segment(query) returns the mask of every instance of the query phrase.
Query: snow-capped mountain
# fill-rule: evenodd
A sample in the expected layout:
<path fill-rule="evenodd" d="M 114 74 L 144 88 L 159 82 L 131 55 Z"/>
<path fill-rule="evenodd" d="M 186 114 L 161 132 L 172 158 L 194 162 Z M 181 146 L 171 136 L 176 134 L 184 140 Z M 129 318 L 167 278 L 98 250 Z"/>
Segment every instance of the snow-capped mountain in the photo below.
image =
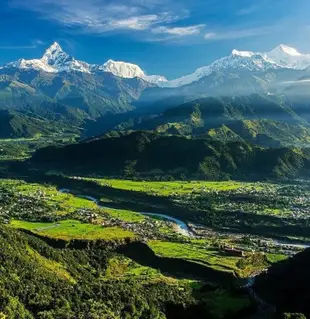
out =
<path fill-rule="evenodd" d="M 269 52 L 258 52 L 233 50 L 230 55 L 219 59 L 215 61 L 211 64 L 197 69 L 194 73 L 169 81 L 164 76 L 156 75 L 148 75 L 137 65 L 125 62 L 109 60 L 105 63 L 101 65 L 89 64 L 85 62 L 77 60 L 62 50 L 59 44 L 56 42 L 46 50 L 42 58 L 29 60 L 22 59 L 5 65 L 2 69 L 11 67 L 29 70 L 33 69 L 50 73 L 67 72 L 71 71 L 88 73 L 104 72 L 108 72 L 118 77 L 125 78 L 140 78 L 152 84 L 156 84 L 160 87 L 167 87 L 174 88 L 190 84 L 198 81 L 204 77 L 208 76 L 214 72 L 229 70 L 256 72 L 264 72 L 268 70 L 284 68 L 298 70 L 302 70 L 310 66 L 310 54 L 302 54 L 295 49 L 285 45 L 280 45 Z"/>
<path fill-rule="evenodd" d="M 295 49 L 291 47 L 282 44 L 277 47 L 271 51 L 266 53 L 263 53 L 262 56 L 268 61 L 270 61 L 278 64 L 279 66 L 288 68 L 292 68 L 301 70 L 306 68 L 310 66 L 310 54 L 302 54 Z"/>
<path fill-rule="evenodd" d="M 100 72 L 109 72 L 116 76 L 123 78 L 140 78 L 150 83 L 156 84 L 168 81 L 165 77 L 157 75 L 148 75 L 137 65 L 129 63 L 110 60 L 101 65 L 94 65 L 78 60 L 64 52 L 60 45 L 56 42 L 46 50 L 42 58 L 29 60 L 21 59 L 17 61 L 6 64 L 3 68 L 8 68 L 12 67 L 27 70 L 33 69 L 39 71 L 43 71 L 48 73 L 69 72 L 74 71 L 87 73 Z"/>
<path fill-rule="evenodd" d="M 134 78 L 136 77 L 141 78 L 150 83 L 154 83 L 167 82 L 167 80 L 165 77 L 157 75 L 146 75 L 144 71 L 137 65 L 129 63 L 127 63 L 119 61 L 108 60 L 107 62 L 102 65 L 96 66 L 93 67 L 93 70 L 98 70 L 111 73 L 117 76 L 124 78 Z"/>
<path fill-rule="evenodd" d="M 248 51 L 243 51 L 233 50 L 230 56 L 228 56 L 215 61 L 211 65 L 199 68 L 192 74 L 170 81 L 166 83 L 162 83 L 161 86 L 170 87 L 178 87 L 186 85 L 197 81 L 204 77 L 209 76 L 211 73 L 222 70 L 229 69 L 245 70 L 253 72 L 256 71 L 263 71 L 274 68 L 275 69 L 281 67 L 271 61 L 267 61 L 261 54 Z"/>
<path fill-rule="evenodd" d="M 261 52 L 243 51 L 233 50 L 229 56 L 219 59 L 212 63 L 211 65 L 199 68 L 194 73 L 171 81 L 159 83 L 160 86 L 165 87 L 180 87 L 198 81 L 202 78 L 209 75 L 214 72 L 229 69 L 247 70 L 252 72 L 257 71 L 266 71 L 270 69 L 290 68 L 292 69 L 301 70 L 310 66 L 310 54 L 301 54 L 294 48 L 284 45 L 280 45 L 269 52 L 259 53 Z"/>
<path fill-rule="evenodd" d="M 55 73 L 65 71 L 77 71 L 90 73 L 90 65 L 85 62 L 78 61 L 63 51 L 59 44 L 56 42 L 47 49 L 41 59 L 35 59 L 29 60 L 21 59 L 15 62 L 10 63 L 4 66 L 4 68 L 8 67 L 12 67 L 29 70 L 33 69 L 50 73 Z"/>

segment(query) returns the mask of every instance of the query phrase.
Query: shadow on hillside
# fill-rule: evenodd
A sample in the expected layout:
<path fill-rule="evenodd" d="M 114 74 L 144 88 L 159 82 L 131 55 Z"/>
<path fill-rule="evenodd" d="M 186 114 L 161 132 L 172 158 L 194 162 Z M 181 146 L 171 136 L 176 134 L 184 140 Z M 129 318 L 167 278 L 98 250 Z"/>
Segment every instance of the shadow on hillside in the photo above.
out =
<path fill-rule="evenodd" d="M 122 254 L 133 260 L 141 265 L 160 270 L 161 273 L 167 273 L 177 278 L 185 278 L 202 279 L 218 283 L 226 286 L 230 286 L 235 278 L 232 273 L 224 272 L 213 269 L 200 264 L 182 259 L 163 257 L 157 256 L 147 245 L 140 242 L 133 242 L 119 247 L 116 251 Z"/>

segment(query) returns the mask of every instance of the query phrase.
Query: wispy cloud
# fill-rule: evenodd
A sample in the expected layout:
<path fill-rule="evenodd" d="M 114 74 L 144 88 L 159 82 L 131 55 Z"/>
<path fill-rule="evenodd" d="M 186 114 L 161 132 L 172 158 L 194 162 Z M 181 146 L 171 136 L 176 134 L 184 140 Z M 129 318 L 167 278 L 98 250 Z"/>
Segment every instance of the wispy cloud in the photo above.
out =
<path fill-rule="evenodd" d="M 217 32 L 216 31 L 207 33 L 204 35 L 205 40 L 233 40 L 237 39 L 246 38 L 264 35 L 272 32 L 272 28 L 270 27 L 263 27 L 259 28 L 240 29 L 236 30 L 229 30 L 225 31 L 225 30 Z"/>
<path fill-rule="evenodd" d="M 77 29 L 85 32 L 98 34 L 118 30 L 136 30 L 138 31 L 149 30 L 153 27 L 160 24 L 167 24 L 182 19 L 185 15 L 185 10 L 180 10 L 180 15 L 166 5 L 170 1 L 158 0 L 90 0 L 86 1 L 82 0 L 26 0 L 12 0 L 10 5 L 26 10 L 30 10 L 38 13 L 41 18 L 46 19 L 53 20 L 66 27 L 72 29 Z"/>
<path fill-rule="evenodd" d="M 201 29 L 205 27 L 205 25 L 203 24 L 198 24 L 200 25 L 196 25 L 184 27 L 172 27 L 160 26 L 152 29 L 152 32 L 155 34 L 166 34 L 179 37 L 191 35 L 197 35 L 201 33 Z"/>
<path fill-rule="evenodd" d="M 168 23 L 178 19 L 178 17 L 175 17 L 167 13 L 164 13 L 160 15 L 155 14 L 151 15 L 147 15 L 133 16 L 125 19 L 115 20 L 110 21 L 106 26 L 107 30 L 110 29 L 128 29 L 141 30 L 145 30 L 149 29 L 154 25 L 162 23 Z"/>
<path fill-rule="evenodd" d="M 29 44 L 21 45 L 0 45 L 0 50 L 17 50 L 22 49 L 20 50 L 29 49 L 34 49 L 41 45 L 42 45 L 46 44 L 40 40 L 35 40 Z"/>

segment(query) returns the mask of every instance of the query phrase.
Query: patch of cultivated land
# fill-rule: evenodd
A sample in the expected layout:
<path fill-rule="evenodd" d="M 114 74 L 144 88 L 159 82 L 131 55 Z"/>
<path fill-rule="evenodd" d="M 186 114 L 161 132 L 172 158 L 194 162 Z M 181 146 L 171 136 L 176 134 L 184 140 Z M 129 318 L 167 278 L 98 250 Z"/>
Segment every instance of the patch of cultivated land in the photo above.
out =
<path fill-rule="evenodd" d="M 151 241 L 147 243 L 157 255 L 165 257 L 181 258 L 205 264 L 215 269 L 223 271 L 238 271 L 237 262 L 241 259 L 237 257 L 224 256 L 226 255 L 221 253 L 219 250 L 212 247 L 206 241 L 202 241 L 198 244 L 194 242 L 186 243 L 178 243 L 158 241 Z"/>
<path fill-rule="evenodd" d="M 149 241 L 148 244 L 158 256 L 184 259 L 205 265 L 214 269 L 226 272 L 232 272 L 236 275 L 242 277 L 247 277 L 254 272 L 258 272 L 270 266 L 270 264 L 286 259 L 286 256 L 280 254 L 276 255 L 272 254 L 250 253 L 245 254 L 244 257 L 231 256 L 211 243 L 211 241 L 205 240 L 193 240 L 187 243 L 179 243 L 159 241 Z"/>
<path fill-rule="evenodd" d="M 13 220 L 10 225 L 15 228 L 29 230 L 37 234 L 57 239 L 67 240 L 68 241 L 76 239 L 87 240 L 97 240 L 101 239 L 106 240 L 114 240 L 128 238 L 134 238 L 135 234 L 129 231 L 125 230 L 121 228 L 113 227 L 108 227 L 106 228 L 99 225 L 95 225 L 83 223 L 79 221 L 73 220 L 66 220 L 53 223 L 40 223 L 23 221 Z"/>
<path fill-rule="evenodd" d="M 103 186 L 107 186 L 119 189 L 131 191 L 143 192 L 154 195 L 163 196 L 170 196 L 176 194 L 189 194 L 193 192 L 198 192 L 205 189 L 221 191 L 225 191 L 234 190 L 245 187 L 249 189 L 253 187 L 256 189 L 260 187 L 254 183 L 247 183 L 232 181 L 214 182 L 192 181 L 170 181 L 161 182 L 153 181 L 134 181 L 130 180 L 110 179 L 97 179 L 89 178 L 88 180 L 96 181 L 98 183 Z"/>

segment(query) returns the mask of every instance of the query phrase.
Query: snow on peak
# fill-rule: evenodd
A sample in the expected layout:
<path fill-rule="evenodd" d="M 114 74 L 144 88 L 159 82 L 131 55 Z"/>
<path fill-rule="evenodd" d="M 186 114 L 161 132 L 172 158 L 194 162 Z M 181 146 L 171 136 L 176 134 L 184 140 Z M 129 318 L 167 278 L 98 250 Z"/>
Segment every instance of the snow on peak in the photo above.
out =
<path fill-rule="evenodd" d="M 281 44 L 270 52 L 284 54 L 282 53 L 287 54 L 293 56 L 302 56 L 302 54 L 295 49 L 296 48 L 290 47 L 286 45 Z"/>
<path fill-rule="evenodd" d="M 47 49 L 46 50 L 44 56 L 47 55 L 56 55 L 60 53 L 64 52 L 60 45 L 58 44 L 60 43 L 55 42 Z"/>
<path fill-rule="evenodd" d="M 202 78 L 208 76 L 214 72 L 231 69 L 247 71 L 253 72 L 256 71 L 264 71 L 270 68 L 275 68 L 276 66 L 272 63 L 265 60 L 263 56 L 259 53 L 255 53 L 250 51 L 240 51 L 236 50 L 233 50 L 231 55 L 218 59 L 208 66 L 206 66 L 199 68 L 193 73 L 171 81 L 169 81 L 166 83 L 159 83 L 160 86 L 165 87 L 178 87 L 186 85 L 198 81 Z"/>
<path fill-rule="evenodd" d="M 137 65 L 130 63 L 120 61 L 108 60 L 107 62 L 100 66 L 98 66 L 98 70 L 111 73 L 116 76 L 124 78 L 140 78 L 150 83 L 156 84 L 160 82 L 167 82 L 167 79 L 165 77 L 157 75 L 146 75 L 144 71 Z"/>
<path fill-rule="evenodd" d="M 225 57 L 217 60 L 210 65 L 199 68 L 193 73 L 165 83 L 159 83 L 160 86 L 171 87 L 177 87 L 189 84 L 198 81 L 202 78 L 209 75 L 213 72 L 226 69 L 233 69 L 253 71 L 265 71 L 269 69 L 290 68 L 298 70 L 302 70 L 310 66 L 310 54 L 302 54 L 294 48 L 281 44 L 271 51 L 262 53 L 258 52 L 233 50 L 231 55 Z"/>
<path fill-rule="evenodd" d="M 151 83 L 164 87 L 177 87 L 189 84 L 198 81 L 202 78 L 209 75 L 214 72 L 226 70 L 240 70 L 254 72 L 265 71 L 269 69 L 290 68 L 301 70 L 310 66 L 310 54 L 302 54 L 294 48 L 281 44 L 269 52 L 263 52 L 241 51 L 234 49 L 231 54 L 215 61 L 211 64 L 198 69 L 193 73 L 171 81 L 168 81 L 164 76 L 156 75 L 148 75 L 137 65 L 130 63 L 119 61 L 109 60 L 105 63 L 101 65 L 93 65 L 75 59 L 64 51 L 56 41 L 47 49 L 41 59 L 26 60 L 22 59 L 8 64 L 3 67 L 11 67 L 30 70 L 32 69 L 51 73 L 76 71 L 77 72 L 91 73 L 96 72 L 108 72 L 116 76 L 123 78 L 139 78 Z"/>
<path fill-rule="evenodd" d="M 267 60 L 277 64 L 282 67 L 288 68 L 299 69 L 301 70 L 306 68 L 310 66 L 310 54 L 302 54 L 299 52 L 294 48 L 281 44 L 269 52 L 267 52 L 263 53 L 264 58 Z"/>
<path fill-rule="evenodd" d="M 41 61 L 45 62 L 50 65 L 56 65 L 54 66 L 60 65 L 71 60 L 75 60 L 63 51 L 60 45 L 56 42 L 48 48 L 41 59 Z"/>
<path fill-rule="evenodd" d="M 255 53 L 250 51 L 240 51 L 235 49 L 232 51 L 232 55 L 234 56 L 249 57 L 253 57 L 251 56 L 255 55 Z"/>
<path fill-rule="evenodd" d="M 91 65 L 85 62 L 77 60 L 65 52 L 57 42 L 54 42 L 49 48 L 45 50 L 44 54 L 41 59 L 26 60 L 22 59 L 8 64 L 4 67 L 12 67 L 29 70 L 33 69 L 50 73 L 64 72 L 77 71 L 77 72 L 90 73 L 98 71 L 109 72 L 116 76 L 124 78 L 140 78 L 150 83 L 166 82 L 167 80 L 165 77 L 157 75 L 146 75 L 144 71 L 137 65 L 129 63 L 118 61 L 109 60 L 102 65 Z"/>
<path fill-rule="evenodd" d="M 141 68 L 137 65 L 120 61 L 109 60 L 101 66 L 99 68 L 105 72 L 109 72 L 117 76 L 125 78 L 143 77 L 145 74 Z"/>

